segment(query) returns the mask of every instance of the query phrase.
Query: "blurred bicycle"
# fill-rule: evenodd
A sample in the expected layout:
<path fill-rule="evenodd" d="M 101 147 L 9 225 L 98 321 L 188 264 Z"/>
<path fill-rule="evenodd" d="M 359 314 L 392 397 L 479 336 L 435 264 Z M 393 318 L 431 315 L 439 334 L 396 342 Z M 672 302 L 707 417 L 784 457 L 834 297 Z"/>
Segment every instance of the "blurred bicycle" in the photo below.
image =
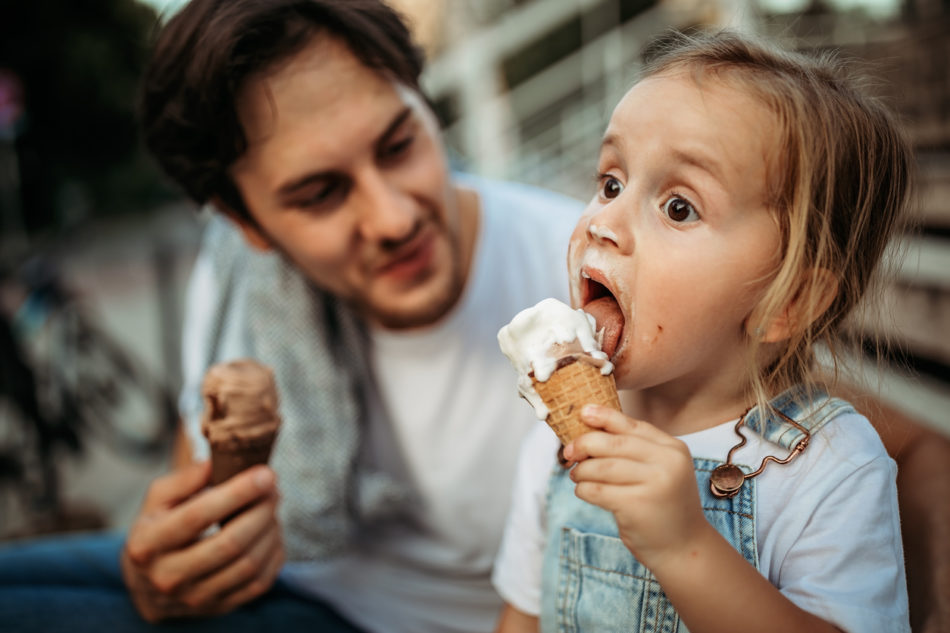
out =
<path fill-rule="evenodd" d="M 60 469 L 63 457 L 81 455 L 91 439 L 99 440 L 119 455 L 138 461 L 166 458 L 173 440 L 177 417 L 174 399 L 166 382 L 155 377 L 92 319 L 79 296 L 68 287 L 53 260 L 36 256 L 0 276 L 0 493 L 0 538 L 25 531 L 33 533 L 64 530 L 64 502 L 60 488 Z"/>

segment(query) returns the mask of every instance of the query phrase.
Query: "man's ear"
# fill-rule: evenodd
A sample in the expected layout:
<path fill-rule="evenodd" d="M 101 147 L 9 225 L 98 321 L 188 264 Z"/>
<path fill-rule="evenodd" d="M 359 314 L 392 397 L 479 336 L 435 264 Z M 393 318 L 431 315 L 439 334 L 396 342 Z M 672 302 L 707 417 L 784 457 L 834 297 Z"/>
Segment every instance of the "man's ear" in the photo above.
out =
<path fill-rule="evenodd" d="M 218 197 L 212 197 L 211 204 L 239 227 L 247 244 L 256 250 L 263 252 L 270 251 L 273 247 L 269 238 L 261 231 L 256 222 L 239 213 Z"/>
<path fill-rule="evenodd" d="M 829 269 L 812 267 L 808 270 L 798 290 L 782 311 L 757 333 L 761 343 L 775 343 L 783 341 L 804 330 L 816 320 L 828 309 L 838 293 L 838 279 Z"/>

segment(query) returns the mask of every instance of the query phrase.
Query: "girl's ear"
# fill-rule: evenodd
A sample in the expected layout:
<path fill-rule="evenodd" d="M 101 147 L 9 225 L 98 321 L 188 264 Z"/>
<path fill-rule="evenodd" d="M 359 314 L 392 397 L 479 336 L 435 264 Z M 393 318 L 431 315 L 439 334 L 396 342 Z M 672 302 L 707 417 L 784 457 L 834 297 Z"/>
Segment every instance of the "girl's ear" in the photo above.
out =
<path fill-rule="evenodd" d="M 809 269 L 798 290 L 779 315 L 770 321 L 763 331 L 756 332 L 761 343 L 775 343 L 783 341 L 804 330 L 823 314 L 828 309 L 838 293 L 838 279 L 829 269 L 813 267 Z"/>
<path fill-rule="evenodd" d="M 226 216 L 239 227 L 247 244 L 257 251 L 264 252 L 270 251 L 273 247 L 270 240 L 260 229 L 256 223 L 236 211 L 217 197 L 213 197 L 211 201 L 214 207 Z"/>

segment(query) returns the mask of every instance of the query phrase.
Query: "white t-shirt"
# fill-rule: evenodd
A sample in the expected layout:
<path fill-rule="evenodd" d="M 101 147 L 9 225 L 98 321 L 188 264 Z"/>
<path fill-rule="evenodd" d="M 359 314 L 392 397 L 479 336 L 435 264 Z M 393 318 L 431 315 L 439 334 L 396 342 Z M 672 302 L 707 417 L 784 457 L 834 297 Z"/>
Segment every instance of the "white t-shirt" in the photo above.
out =
<path fill-rule="evenodd" d="M 368 631 L 409 632 L 469 632 L 493 630 L 502 602 L 490 584 L 490 571 L 502 534 L 520 442 L 535 419 L 531 408 L 518 397 L 515 372 L 498 348 L 496 333 L 517 312 L 549 296 L 567 300 L 566 252 L 568 240 L 583 207 L 578 202 L 533 187 L 467 178 L 459 180 L 478 190 L 482 207 L 471 274 L 461 299 L 448 316 L 431 328 L 403 333 L 372 331 L 372 358 L 378 393 L 372 403 L 362 458 L 409 484 L 420 500 L 403 523 L 365 527 L 353 552 L 325 563 L 287 563 L 281 577 L 301 593 L 327 601 L 352 622 Z M 193 346 L 203 333 L 187 328 L 184 336 Z M 202 444 L 201 433 L 191 428 L 191 439 Z M 191 309 L 200 330 L 200 310 Z M 200 301 L 201 293 L 195 290 L 190 301 Z"/>
<path fill-rule="evenodd" d="M 875 430 L 862 415 L 848 414 L 835 418 L 814 434 L 806 450 L 787 465 L 769 464 L 756 479 L 756 537 L 761 573 L 793 603 L 850 633 L 898 633 L 909 630 L 907 598 L 896 491 L 896 464 L 887 454 Z M 545 508 L 549 475 L 555 463 L 558 440 L 545 424 L 540 422 L 530 431 L 521 450 L 511 510 L 492 580 L 505 601 L 527 614 L 540 614 L 541 569 L 546 537 Z M 735 420 L 681 437 L 694 457 L 723 460 L 736 441 Z M 765 455 L 787 456 L 787 451 L 744 428 L 748 443 L 734 454 L 733 462 L 757 467 Z"/>

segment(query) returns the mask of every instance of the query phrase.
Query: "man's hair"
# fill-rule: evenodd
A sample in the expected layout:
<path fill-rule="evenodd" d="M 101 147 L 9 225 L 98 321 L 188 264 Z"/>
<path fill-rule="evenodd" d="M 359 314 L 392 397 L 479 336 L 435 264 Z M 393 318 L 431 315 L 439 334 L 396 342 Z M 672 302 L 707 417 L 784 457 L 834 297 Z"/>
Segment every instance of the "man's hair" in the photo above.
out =
<path fill-rule="evenodd" d="M 362 64 L 418 91 L 423 57 L 400 16 L 380 0 L 191 0 L 160 32 L 142 83 L 140 110 L 145 142 L 165 172 L 199 205 L 216 197 L 247 219 L 252 219 L 227 170 L 247 150 L 247 139 L 239 118 L 236 100 L 249 77 L 270 70 L 306 47 L 317 36 L 335 37 L 344 44 Z"/>
<path fill-rule="evenodd" d="M 815 318 L 799 324 L 780 356 L 763 367 L 761 344 L 752 345 L 752 393 L 757 403 L 764 404 L 768 396 L 796 384 L 817 387 L 815 345 L 826 344 L 837 366 L 836 350 L 842 345 L 842 321 L 861 303 L 870 288 L 879 289 L 880 265 L 889 241 L 907 227 L 910 195 L 912 152 L 895 118 L 881 102 L 865 93 L 863 79 L 831 54 L 807 55 L 778 49 L 770 44 L 731 32 L 668 35 L 647 57 L 643 76 L 687 71 L 698 81 L 716 79 L 747 92 L 771 112 L 776 123 L 778 151 L 769 168 L 769 206 L 781 231 L 780 257 L 772 280 L 747 325 L 749 332 L 762 331 L 793 302 Z M 835 296 L 826 310 L 816 315 L 830 280 L 836 284 Z"/>

